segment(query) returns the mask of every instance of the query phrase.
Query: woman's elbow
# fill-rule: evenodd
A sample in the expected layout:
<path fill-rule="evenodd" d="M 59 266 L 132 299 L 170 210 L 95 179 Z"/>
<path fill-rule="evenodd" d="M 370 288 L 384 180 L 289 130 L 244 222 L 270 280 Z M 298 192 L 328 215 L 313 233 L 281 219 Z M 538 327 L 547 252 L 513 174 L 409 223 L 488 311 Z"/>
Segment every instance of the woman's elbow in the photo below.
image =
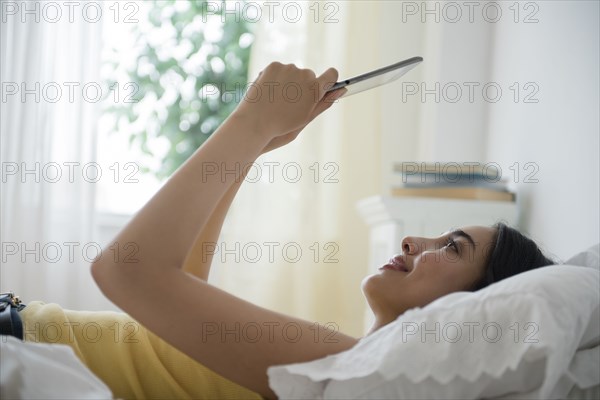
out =
<path fill-rule="evenodd" d="M 100 261 L 97 260 L 91 263 L 90 272 L 94 281 L 98 287 L 101 291 L 106 297 L 111 298 L 111 294 L 108 289 L 110 288 L 109 279 L 109 270 L 112 266 L 105 265 Z"/>
<path fill-rule="evenodd" d="M 169 268 L 162 270 L 138 262 L 134 263 L 116 263 L 108 258 L 106 259 L 98 259 L 93 262 L 90 267 L 90 272 L 94 281 L 103 294 L 116 305 L 124 309 L 128 308 L 131 304 L 145 301 L 157 293 L 168 291 L 170 278 L 175 272 L 181 272 L 180 270 Z"/>
<path fill-rule="evenodd" d="M 122 265 L 116 264 L 102 260 L 95 260 L 90 267 L 90 272 L 94 281 L 102 293 L 115 304 L 119 305 L 120 293 L 125 292 L 131 287 L 133 283 L 131 277 L 135 272 L 123 267 Z"/>

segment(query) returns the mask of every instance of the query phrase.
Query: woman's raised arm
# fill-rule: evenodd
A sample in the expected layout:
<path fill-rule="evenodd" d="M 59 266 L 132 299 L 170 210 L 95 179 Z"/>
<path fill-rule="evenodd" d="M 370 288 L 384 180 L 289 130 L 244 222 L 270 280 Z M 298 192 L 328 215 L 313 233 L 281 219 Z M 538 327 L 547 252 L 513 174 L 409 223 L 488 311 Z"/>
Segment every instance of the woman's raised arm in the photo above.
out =
<path fill-rule="evenodd" d="M 200 232 L 188 254 L 183 266 L 183 270 L 205 281 L 208 281 L 211 266 L 214 252 L 224 221 L 226 215 L 236 194 L 244 180 L 246 173 L 243 172 L 238 182 L 233 183 L 232 185 L 221 199 L 217 205 L 203 228 Z"/>
<path fill-rule="evenodd" d="M 105 295 L 142 324 L 171 344 L 218 373 L 266 397 L 275 397 L 268 385 L 266 369 L 273 365 L 311 360 L 351 348 L 358 340 L 337 332 L 327 330 L 312 323 L 267 310 L 235 297 L 185 272 L 182 267 L 190 249 L 224 195 L 240 176 L 244 167 L 250 164 L 267 148 L 280 145 L 292 140 L 307 123 L 330 106 L 335 97 L 331 95 L 325 96 L 325 85 L 337 80 L 337 72 L 331 68 L 318 78 L 309 70 L 300 70 L 294 66 L 273 63 L 264 70 L 237 109 L 209 139 L 170 179 L 119 234 L 115 240 L 122 246 L 133 244 L 137 250 L 136 260 L 101 257 L 92 263 L 92 275 Z"/>

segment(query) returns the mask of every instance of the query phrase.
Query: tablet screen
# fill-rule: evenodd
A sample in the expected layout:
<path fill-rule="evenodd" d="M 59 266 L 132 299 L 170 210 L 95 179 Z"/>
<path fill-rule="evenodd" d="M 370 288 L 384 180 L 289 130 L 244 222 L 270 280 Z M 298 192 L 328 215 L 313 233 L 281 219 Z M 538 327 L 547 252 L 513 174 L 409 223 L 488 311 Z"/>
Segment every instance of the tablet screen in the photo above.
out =
<path fill-rule="evenodd" d="M 332 91 L 344 87 L 348 90 L 342 97 L 346 97 L 369 89 L 374 88 L 393 81 L 396 80 L 423 61 L 423 57 L 415 57 L 396 63 L 386 67 L 363 74 L 353 78 L 338 82 L 327 91 Z"/>

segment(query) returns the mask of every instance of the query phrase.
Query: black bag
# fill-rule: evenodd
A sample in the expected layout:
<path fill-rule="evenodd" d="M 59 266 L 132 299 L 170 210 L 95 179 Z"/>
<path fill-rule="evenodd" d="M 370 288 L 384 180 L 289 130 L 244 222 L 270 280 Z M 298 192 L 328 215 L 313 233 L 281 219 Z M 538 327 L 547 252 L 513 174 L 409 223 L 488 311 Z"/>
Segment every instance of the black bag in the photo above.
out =
<path fill-rule="evenodd" d="M 23 340 L 23 325 L 18 312 L 25 307 L 14 293 L 10 292 L 0 294 L 0 335 L 10 335 Z"/>

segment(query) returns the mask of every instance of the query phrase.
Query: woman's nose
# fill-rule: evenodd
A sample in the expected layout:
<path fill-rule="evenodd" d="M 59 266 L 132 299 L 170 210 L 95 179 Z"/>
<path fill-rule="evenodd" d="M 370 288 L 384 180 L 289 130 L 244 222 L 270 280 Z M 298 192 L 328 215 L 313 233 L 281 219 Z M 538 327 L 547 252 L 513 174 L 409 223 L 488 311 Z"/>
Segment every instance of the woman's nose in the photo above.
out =
<path fill-rule="evenodd" d="M 418 247 L 415 240 L 411 237 L 404 237 L 401 244 L 403 253 L 407 255 L 412 255 L 417 253 L 418 251 Z"/>

